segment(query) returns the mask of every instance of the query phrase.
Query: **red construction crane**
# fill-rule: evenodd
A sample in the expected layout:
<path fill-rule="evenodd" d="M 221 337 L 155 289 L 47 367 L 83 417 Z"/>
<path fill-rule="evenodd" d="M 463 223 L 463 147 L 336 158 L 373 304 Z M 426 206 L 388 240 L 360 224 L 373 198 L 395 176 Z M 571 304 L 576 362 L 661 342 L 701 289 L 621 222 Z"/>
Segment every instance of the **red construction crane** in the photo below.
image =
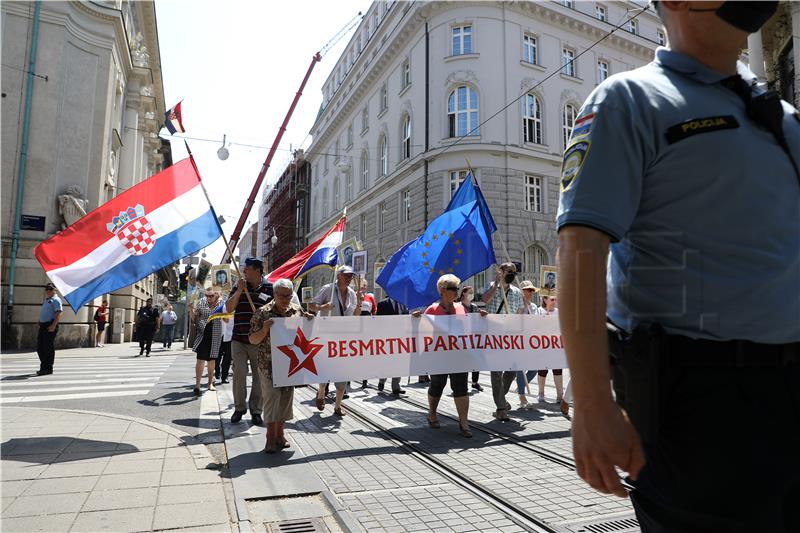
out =
<path fill-rule="evenodd" d="M 276 151 L 308 80 L 317 62 L 321 61 L 322 56 L 351 30 L 355 25 L 359 23 L 362 16 L 360 12 L 346 25 L 318 52 L 314 55 L 300 86 L 281 125 L 255 182 L 239 219 L 229 241 L 229 247 L 225 252 L 222 259 L 222 265 L 231 261 L 231 254 L 238 244 L 242 230 L 253 206 L 257 195 Z"/>

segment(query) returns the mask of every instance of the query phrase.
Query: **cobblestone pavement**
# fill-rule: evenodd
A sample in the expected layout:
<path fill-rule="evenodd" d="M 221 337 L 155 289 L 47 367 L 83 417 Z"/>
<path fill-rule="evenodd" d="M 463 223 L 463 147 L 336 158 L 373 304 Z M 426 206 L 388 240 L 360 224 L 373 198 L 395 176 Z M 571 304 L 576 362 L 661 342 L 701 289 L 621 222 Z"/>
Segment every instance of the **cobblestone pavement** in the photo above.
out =
<path fill-rule="evenodd" d="M 352 390 L 345 404 L 391 430 L 392 434 L 466 477 L 470 481 L 555 528 L 590 520 L 629 516 L 633 511 L 628 501 L 600 494 L 586 486 L 571 467 L 570 421 L 559 413 L 556 403 L 540 404 L 536 410 L 512 410 L 512 421 L 503 423 L 492 419 L 493 406 L 490 387 L 486 383 L 485 392 L 471 394 L 470 420 L 555 455 L 557 461 L 473 427 L 474 439 L 464 439 L 458 434 L 456 422 L 441 415 L 455 415 L 452 398 L 444 396 L 439 406 L 441 429 L 433 430 L 427 427 L 424 408 L 386 394 L 378 394 L 374 388 Z M 310 464 L 332 491 L 367 531 L 425 531 L 515 531 L 524 529 L 483 497 L 465 489 L 422 462 L 407 448 L 354 416 L 334 417 L 330 403 L 321 414 L 313 405 L 314 390 L 300 387 L 295 395 L 295 421 L 289 428 L 291 436 Z M 407 390 L 410 401 L 427 403 L 427 388 L 413 383 Z M 516 405 L 518 396 L 513 385 L 507 398 Z"/>

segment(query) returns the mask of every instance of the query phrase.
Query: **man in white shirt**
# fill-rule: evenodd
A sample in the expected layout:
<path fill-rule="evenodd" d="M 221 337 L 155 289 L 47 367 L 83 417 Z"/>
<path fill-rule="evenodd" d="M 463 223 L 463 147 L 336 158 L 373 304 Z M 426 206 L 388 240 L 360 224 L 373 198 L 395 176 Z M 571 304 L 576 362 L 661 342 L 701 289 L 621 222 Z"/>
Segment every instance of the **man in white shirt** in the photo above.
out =
<path fill-rule="evenodd" d="M 323 286 L 314 297 L 309 305 L 309 311 L 320 316 L 360 316 L 363 294 L 360 290 L 356 292 L 350 287 L 354 274 L 353 270 L 350 266 L 344 265 L 336 268 L 336 278 L 335 289 L 333 283 Z M 347 382 L 335 382 L 336 392 L 334 414 L 339 417 L 346 415 L 340 406 L 345 393 Z M 316 406 L 320 411 L 324 411 L 326 385 L 319 386 L 316 402 Z"/>

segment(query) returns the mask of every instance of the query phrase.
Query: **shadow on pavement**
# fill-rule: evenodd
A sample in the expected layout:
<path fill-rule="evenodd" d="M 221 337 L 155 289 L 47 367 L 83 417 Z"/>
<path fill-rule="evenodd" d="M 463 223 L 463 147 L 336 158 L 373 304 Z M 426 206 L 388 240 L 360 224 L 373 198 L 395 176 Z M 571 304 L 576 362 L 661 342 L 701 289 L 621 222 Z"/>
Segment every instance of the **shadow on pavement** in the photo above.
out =
<path fill-rule="evenodd" d="M 58 455 L 57 462 L 67 462 L 71 460 L 81 460 L 89 458 L 97 458 L 132 453 L 140 451 L 137 447 L 130 444 L 60 436 L 12 438 L 0 445 L 0 456 L 1 460 L 27 462 L 39 464 L 50 464 L 53 460 L 42 460 L 48 457 L 52 459 L 54 455 Z"/>
<path fill-rule="evenodd" d="M 137 403 L 150 407 L 156 407 L 164 405 L 180 405 L 188 403 L 195 400 L 199 400 L 199 397 L 196 397 L 193 392 L 193 386 L 189 384 L 184 386 L 173 388 L 175 392 L 170 392 L 156 398 L 138 400 Z"/>
<path fill-rule="evenodd" d="M 7 376 L 2 378 L 0 378 L 0 381 L 12 381 L 27 380 L 27 379 L 32 377 L 36 377 L 36 373 L 32 373 L 28 374 L 11 376 Z"/>

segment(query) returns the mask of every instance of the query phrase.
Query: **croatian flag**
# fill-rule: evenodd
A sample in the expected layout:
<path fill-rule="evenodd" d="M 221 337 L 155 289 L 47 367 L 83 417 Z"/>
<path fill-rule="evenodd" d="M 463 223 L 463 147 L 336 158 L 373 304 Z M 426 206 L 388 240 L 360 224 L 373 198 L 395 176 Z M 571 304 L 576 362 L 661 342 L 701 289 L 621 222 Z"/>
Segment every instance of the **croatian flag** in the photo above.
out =
<path fill-rule="evenodd" d="M 345 229 L 346 218 L 344 216 L 319 239 L 309 245 L 285 263 L 273 271 L 268 276 L 268 281 L 273 283 L 279 279 L 285 278 L 293 280 L 302 276 L 317 268 L 325 266 L 332 267 L 336 265 L 338 257 L 337 248 L 342 243 Z"/>
<path fill-rule="evenodd" d="M 176 105 L 165 113 L 165 126 L 171 134 L 180 133 L 184 133 L 185 131 L 182 122 L 182 118 L 181 107 L 182 101 Z"/>
<path fill-rule="evenodd" d="M 200 183 L 200 178 L 193 161 L 189 158 L 179 162 L 129 189 L 91 212 L 35 248 L 35 256 L 49 277 L 75 311 L 93 298 L 130 285 L 152 273 L 202 249 L 217 240 L 222 234 L 213 209 L 209 204 Z"/>

